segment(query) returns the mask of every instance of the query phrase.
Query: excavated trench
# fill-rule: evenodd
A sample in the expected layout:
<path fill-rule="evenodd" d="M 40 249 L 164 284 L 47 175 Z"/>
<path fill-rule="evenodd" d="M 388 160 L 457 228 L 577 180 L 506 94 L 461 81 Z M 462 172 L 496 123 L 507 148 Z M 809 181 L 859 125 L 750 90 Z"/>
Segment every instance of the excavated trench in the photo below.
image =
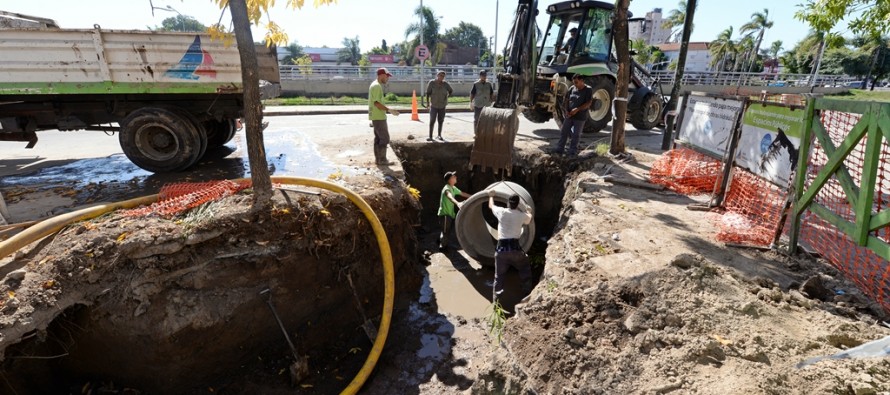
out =
<path fill-rule="evenodd" d="M 0 393 L 31 394 L 60 393 L 108 394 L 127 393 L 280 393 L 289 392 L 336 393 L 343 389 L 358 371 L 371 349 L 373 330 L 379 326 L 383 302 L 383 274 L 379 250 L 369 223 L 345 197 L 324 192 L 281 190 L 275 193 L 273 209 L 256 213 L 250 209 L 251 195 L 234 195 L 175 217 L 128 217 L 116 212 L 85 222 L 76 223 L 0 267 L 0 290 L 5 298 L 0 304 L 0 349 L 3 359 L 0 375 Z M 419 205 L 402 183 L 390 178 L 366 177 L 349 183 L 374 208 L 388 235 L 395 267 L 396 311 L 414 299 L 422 278 L 418 271 L 415 229 Z M 301 380 L 292 387 L 289 370 L 294 359 L 265 296 L 269 295 L 301 358 L 308 357 L 308 370 L 299 373 Z"/>
<path fill-rule="evenodd" d="M 132 218 L 116 213 L 73 225 L 0 266 L 0 293 L 7 296 L 0 304 L 1 393 L 32 394 L 55 393 L 115 394 L 120 393 L 333 393 L 341 391 L 360 368 L 371 347 L 369 335 L 379 323 L 383 303 L 382 270 L 373 233 L 359 211 L 340 195 L 282 190 L 275 193 L 273 210 L 261 214 L 250 211 L 250 195 L 235 195 L 174 218 Z M 402 161 L 408 183 L 421 192 L 419 203 L 402 183 L 390 178 L 358 177 L 349 183 L 375 209 L 391 242 L 396 280 L 396 316 L 392 325 L 400 325 L 398 314 L 416 299 L 424 277 L 421 249 L 433 246 L 439 229 L 436 214 L 445 171 L 457 171 L 459 188 L 473 194 L 498 181 L 511 181 L 525 188 L 535 204 L 536 237 L 530 254 L 543 269 L 545 242 L 559 222 L 566 175 L 573 170 L 540 155 L 516 154 L 511 177 L 468 168 L 470 143 L 395 143 L 393 147 Z M 308 357 L 308 370 L 297 384 L 291 382 L 289 369 L 294 359 L 263 293 L 268 288 L 276 310 L 302 358 Z M 386 348 L 405 348 L 421 339 L 389 339 Z M 489 224 L 497 224 L 485 209 L 483 215 Z"/>
<path fill-rule="evenodd" d="M 432 143 L 398 141 L 393 144 L 393 148 L 402 162 L 405 173 L 406 182 L 421 192 L 423 234 L 421 236 L 427 248 L 434 248 L 440 227 L 437 212 L 441 190 L 445 183 L 443 176 L 447 171 L 457 172 L 457 187 L 471 195 L 501 181 L 509 181 L 523 187 L 534 202 L 534 240 L 529 253 L 538 274 L 543 267 L 546 241 L 552 234 L 560 219 L 563 197 L 566 191 L 565 182 L 567 175 L 575 171 L 578 163 L 568 166 L 564 163 L 555 161 L 548 156 L 538 153 L 529 154 L 518 151 L 514 153 L 513 166 L 509 175 L 493 172 L 489 168 L 484 171 L 477 167 L 472 169 L 468 167 L 472 143 L 464 142 Z M 477 223 L 496 228 L 497 222 L 485 203 L 479 212 L 484 220 Z M 489 237 L 486 230 L 472 232 L 478 237 Z M 491 261 L 479 258 L 484 266 L 491 266 Z"/>

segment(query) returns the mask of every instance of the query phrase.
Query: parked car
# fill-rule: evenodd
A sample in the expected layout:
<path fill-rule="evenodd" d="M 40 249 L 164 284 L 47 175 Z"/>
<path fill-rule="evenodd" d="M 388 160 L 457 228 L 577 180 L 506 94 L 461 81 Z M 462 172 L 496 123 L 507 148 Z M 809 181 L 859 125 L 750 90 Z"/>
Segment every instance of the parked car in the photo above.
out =
<path fill-rule="evenodd" d="M 865 87 L 865 82 L 863 81 L 852 81 L 844 84 L 845 87 L 849 88 L 860 89 L 864 89 Z"/>

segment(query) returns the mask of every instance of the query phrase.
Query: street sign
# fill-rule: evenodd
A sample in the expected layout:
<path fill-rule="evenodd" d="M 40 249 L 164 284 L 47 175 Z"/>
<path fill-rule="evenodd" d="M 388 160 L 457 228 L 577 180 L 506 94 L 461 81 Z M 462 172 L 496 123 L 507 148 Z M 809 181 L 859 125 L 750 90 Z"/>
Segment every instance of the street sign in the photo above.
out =
<path fill-rule="evenodd" d="M 415 48 L 415 49 L 414 53 L 416 58 L 422 61 L 423 61 L 429 58 L 430 54 L 428 47 L 425 45 L 420 45 Z"/>

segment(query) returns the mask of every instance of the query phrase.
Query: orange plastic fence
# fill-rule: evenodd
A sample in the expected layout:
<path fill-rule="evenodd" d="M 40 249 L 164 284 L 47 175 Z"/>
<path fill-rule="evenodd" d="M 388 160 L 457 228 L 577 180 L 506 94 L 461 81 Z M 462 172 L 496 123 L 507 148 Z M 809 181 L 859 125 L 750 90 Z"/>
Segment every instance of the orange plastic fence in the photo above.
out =
<path fill-rule="evenodd" d="M 669 189 L 687 195 L 705 194 L 713 192 L 715 186 L 722 178 L 723 166 L 720 161 L 687 148 L 679 148 L 667 152 L 660 158 L 653 163 L 649 177 L 652 183 L 663 185 Z"/>
<path fill-rule="evenodd" d="M 802 243 L 821 254 L 847 278 L 854 283 L 867 296 L 882 306 L 884 310 L 890 312 L 890 266 L 888 262 L 870 250 L 857 244 L 833 225 L 806 211 L 803 217 L 800 237 Z M 851 222 L 855 220 L 853 208 L 848 202 L 846 195 L 836 177 L 831 177 L 815 197 L 813 202 L 825 207 L 842 218 Z M 821 111 L 820 120 L 834 145 L 838 146 L 860 119 L 862 115 L 833 111 Z M 878 212 L 889 209 L 890 201 L 890 146 L 884 141 L 879 159 L 880 163 L 878 168 L 873 211 Z M 862 174 L 865 155 L 865 139 L 852 150 L 844 163 L 856 185 L 861 185 Z M 816 140 L 811 155 L 806 182 L 807 188 L 828 161 L 824 148 Z M 890 242 L 890 230 L 883 228 L 870 234 L 886 242 Z"/>
<path fill-rule="evenodd" d="M 194 183 L 177 183 L 165 185 L 159 192 L 159 201 L 149 206 L 124 211 L 123 215 L 135 217 L 153 215 L 170 216 L 181 213 L 206 203 L 231 195 L 249 187 L 250 181 L 238 182 L 226 180 Z"/>
<path fill-rule="evenodd" d="M 772 243 L 781 220 L 782 209 L 787 197 L 787 192 L 759 177 L 736 166 L 733 171 L 732 179 L 724 200 L 724 204 L 726 211 L 720 218 L 718 224 L 719 229 L 716 239 L 723 242 L 753 245 L 768 245 Z"/>

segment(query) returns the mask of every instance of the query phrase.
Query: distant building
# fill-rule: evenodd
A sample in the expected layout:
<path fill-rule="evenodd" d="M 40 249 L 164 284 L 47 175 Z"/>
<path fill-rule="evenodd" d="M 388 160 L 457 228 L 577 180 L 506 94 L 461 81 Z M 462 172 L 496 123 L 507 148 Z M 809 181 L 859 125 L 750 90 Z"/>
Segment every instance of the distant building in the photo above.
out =
<path fill-rule="evenodd" d="M 686 72 L 704 72 L 712 70 L 709 65 L 711 61 L 711 56 L 709 50 L 709 42 L 689 42 L 685 70 Z M 673 62 L 679 58 L 680 43 L 668 43 L 655 46 L 667 56 L 669 62 Z"/>
<path fill-rule="evenodd" d="M 445 45 L 441 58 L 439 60 L 438 64 L 443 65 L 465 65 L 469 64 L 473 65 L 478 64 L 481 54 L 479 48 L 473 47 L 463 47 L 451 42 L 442 41 Z"/>
<path fill-rule="evenodd" d="M 641 18 L 633 18 L 629 20 L 629 36 L 630 40 L 635 40 L 642 39 L 649 45 L 655 46 L 669 41 L 671 34 L 671 30 L 666 28 L 662 27 L 664 21 L 661 8 L 656 8 L 651 11 L 646 13 L 645 17 Z"/>

